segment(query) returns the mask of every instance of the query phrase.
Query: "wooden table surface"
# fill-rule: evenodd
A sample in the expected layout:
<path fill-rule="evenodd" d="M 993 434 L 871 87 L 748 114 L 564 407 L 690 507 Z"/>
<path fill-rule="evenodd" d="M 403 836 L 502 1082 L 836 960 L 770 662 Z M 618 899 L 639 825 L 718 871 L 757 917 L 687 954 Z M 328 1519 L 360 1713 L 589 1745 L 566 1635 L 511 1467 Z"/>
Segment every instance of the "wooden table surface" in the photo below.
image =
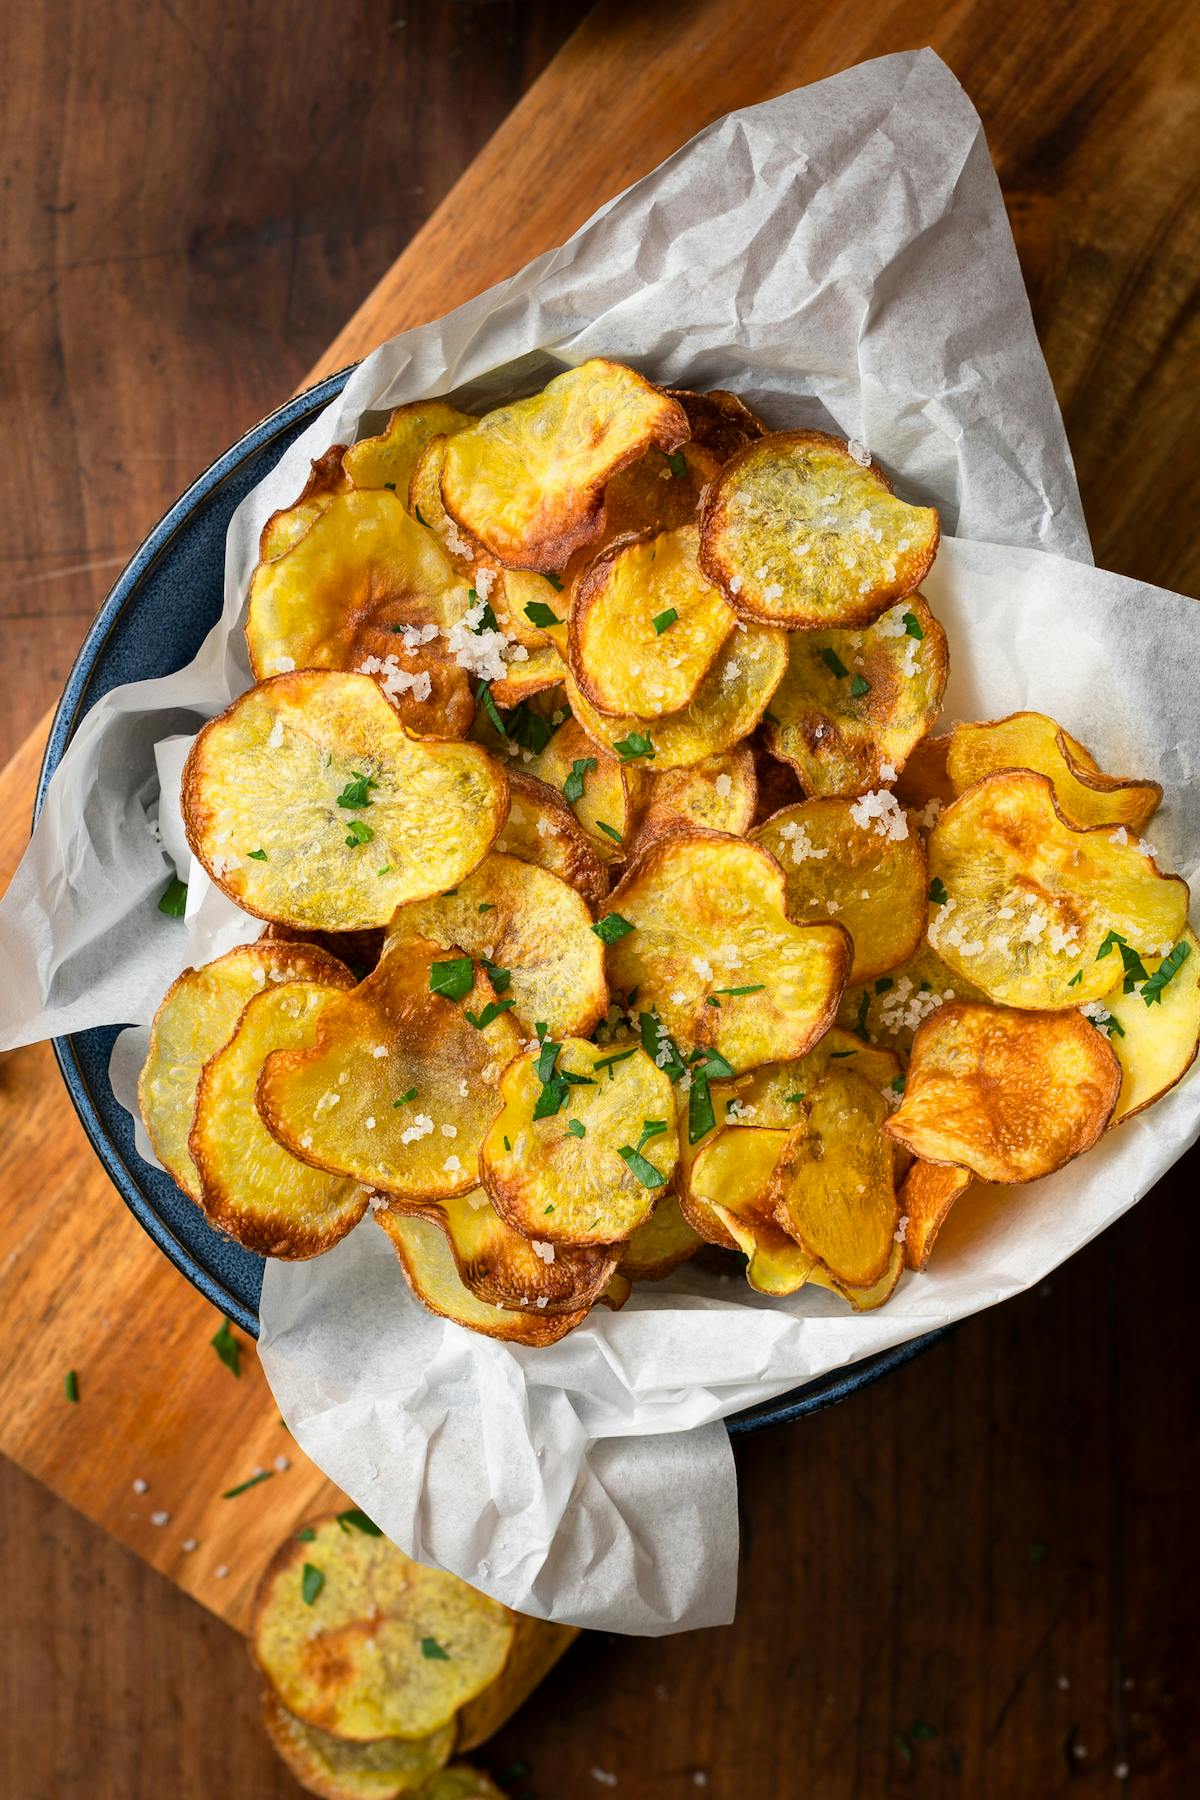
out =
<path fill-rule="evenodd" d="M 1200 590 L 1186 370 L 1194 366 L 1199 238 L 1189 203 L 1197 109 L 1196 46 L 1182 11 L 1138 4 L 832 6 L 603 4 L 568 38 L 584 8 L 563 3 L 316 9 L 301 4 L 75 8 L 53 3 L 7 15 L 0 211 L 0 366 L 4 708 L 0 743 L 0 869 L 18 852 L 40 721 L 108 584 L 144 531 L 200 467 L 315 367 L 335 368 L 397 327 L 435 315 L 567 235 L 594 207 L 717 114 L 880 53 L 932 42 L 963 81 L 983 116 L 1073 447 L 1099 562 L 1191 593 Z M 746 1444 L 739 1456 L 745 1521 L 740 1617 L 730 1629 L 654 1643 L 587 1639 L 489 1749 L 491 1765 L 532 1764 L 515 1786 L 550 1798 L 605 1790 L 597 1769 L 635 1797 L 707 1790 L 719 1796 L 1055 1795 L 1084 1783 L 1175 1800 L 1200 1769 L 1187 1699 L 1197 1673 L 1194 1382 L 1189 1379 L 1187 1288 L 1169 1281 L 1195 1186 L 1196 1158 L 1040 1291 L 993 1312 L 850 1405 Z M 11 1624 L 0 1659 L 0 1793 L 17 1797 L 293 1794 L 256 1731 L 252 1686 L 234 1633 L 151 1573 L 149 1562 L 234 1622 L 268 1547 L 322 1489 L 281 1433 L 251 1353 L 236 1384 L 207 1347 L 216 1319 L 145 1241 L 86 1152 L 43 1048 L 0 1064 L 0 1269 L 5 1285 L 0 1445 L 108 1532 L 107 1536 L 11 1464 L 0 1464 L 0 1564 Z M 291 1465 L 238 1502 L 220 1502 L 217 1470 L 235 1480 L 280 1455 Z M 57 1401 L 71 1364 L 80 1367 L 81 1406 Z"/>

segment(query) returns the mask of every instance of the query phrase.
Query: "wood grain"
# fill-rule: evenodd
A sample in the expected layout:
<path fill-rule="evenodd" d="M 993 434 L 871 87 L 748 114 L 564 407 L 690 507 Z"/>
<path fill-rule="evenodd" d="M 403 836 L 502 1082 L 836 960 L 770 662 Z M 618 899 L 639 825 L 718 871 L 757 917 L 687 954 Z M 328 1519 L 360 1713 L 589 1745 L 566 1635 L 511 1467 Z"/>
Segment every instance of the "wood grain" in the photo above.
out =
<path fill-rule="evenodd" d="M 542 1799 L 602 1789 L 588 1771 L 614 1772 L 625 1795 L 688 1794 L 698 1773 L 719 1796 L 945 1794 L 1054 1796 L 1130 1762 L 1137 1794 L 1175 1800 L 1197 1777 L 1196 1739 L 1183 1703 L 1196 1674 L 1195 1416 L 1188 1383 L 1189 1303 L 1163 1285 L 1164 1245 L 1184 1241 L 1196 1159 L 1039 1292 L 965 1326 L 950 1343 L 838 1411 L 748 1444 L 739 1458 L 747 1526 L 738 1624 L 657 1644 L 584 1643 L 494 1745 L 493 1766 L 526 1759 Z M 568 7 L 363 8 L 333 25 L 297 3 L 239 15 L 211 0 L 183 12 L 120 3 L 103 14 L 52 5 L 24 23 L 7 62 L 13 180 L 2 196 L 0 391 L 11 453 L 0 468 L 4 494 L 6 749 L 13 749 L 53 695 L 104 587 L 143 531 L 198 467 L 286 391 L 425 211 L 423 190 L 462 167 L 566 20 Z M 1189 592 L 1200 588 L 1185 372 L 1193 365 L 1200 240 L 1193 206 L 1196 49 L 1181 13 L 1151 5 L 933 4 L 793 7 L 705 0 L 694 6 L 603 4 L 568 42 L 313 369 L 335 369 L 391 331 L 446 310 L 564 237 L 602 201 L 720 113 L 884 52 L 932 42 L 964 82 L 983 115 L 1068 428 L 1100 562 Z M 287 1447 L 252 1355 L 236 1383 L 207 1345 L 217 1319 L 145 1240 L 87 1151 L 43 1048 L 0 1064 L 1 1447 L 156 1567 L 235 1623 L 268 1547 L 307 1508 L 320 1480 L 301 1460 L 235 1501 L 219 1493 Z M 20 1482 L 0 1524 L 15 1618 L 36 1653 L 0 1662 L 0 1713 L 31 1721 L 0 1754 L 0 1791 L 17 1795 L 289 1793 L 252 1736 L 244 1675 L 198 1618 L 196 1681 L 175 1675 L 186 1633 L 173 1596 L 160 1618 L 122 1551 L 71 1523 L 30 1556 L 35 1506 Z M 0 870 L 18 855 L 38 751 L 32 740 L 0 780 Z M 48 1681 L 59 1639 L 68 1644 L 72 1683 Z M 64 1402 L 62 1376 L 79 1369 L 80 1406 Z M 110 1617 L 94 1571 L 123 1596 Z M 248 57 L 268 76 L 247 86 Z"/>

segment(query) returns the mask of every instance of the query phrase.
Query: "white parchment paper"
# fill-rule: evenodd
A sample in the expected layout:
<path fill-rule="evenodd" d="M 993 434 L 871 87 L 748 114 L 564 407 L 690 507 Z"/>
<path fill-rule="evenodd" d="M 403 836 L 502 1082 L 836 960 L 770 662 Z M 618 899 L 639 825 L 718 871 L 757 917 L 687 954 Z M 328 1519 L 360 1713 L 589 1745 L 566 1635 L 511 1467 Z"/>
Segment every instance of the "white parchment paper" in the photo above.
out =
<path fill-rule="evenodd" d="M 772 425 L 823 424 L 866 441 L 908 497 L 936 502 L 948 537 L 926 591 L 951 638 L 950 716 L 990 716 L 1027 705 L 1054 712 L 1109 766 L 1158 777 L 1169 798 L 1152 831 L 1167 864 L 1190 872 L 1188 846 L 1200 843 L 1195 706 L 1200 658 L 1189 601 L 1093 570 L 1070 460 L 979 121 L 946 67 L 928 51 L 884 59 L 719 122 L 588 222 L 566 245 L 439 322 L 401 335 L 374 354 L 235 514 L 228 537 L 224 613 L 193 664 L 172 678 L 116 689 L 86 717 L 56 774 L 31 846 L 0 910 L 0 1047 L 115 1020 L 145 1024 L 177 971 L 259 931 L 191 865 L 187 920 L 169 923 L 155 909 L 173 855 L 179 862 L 178 773 L 191 733 L 249 683 L 239 623 L 261 523 L 302 488 L 310 457 L 377 426 L 390 405 L 431 393 L 474 406 L 540 385 L 557 367 L 605 352 L 671 385 L 735 387 Z M 1200 1092 L 1191 1081 L 1056 1178 L 1014 1192 L 969 1194 L 942 1235 L 932 1274 L 906 1278 L 883 1313 L 855 1318 L 823 1291 L 773 1303 L 689 1267 L 542 1352 L 500 1346 L 431 1317 L 410 1297 L 385 1238 L 369 1221 L 315 1263 L 267 1265 L 260 1354 L 284 1415 L 305 1450 L 406 1549 L 528 1612 L 627 1632 L 654 1633 L 723 1621 L 733 1614 L 737 1542 L 735 1481 L 723 1416 L 1028 1287 L 1132 1204 L 1197 1134 Z M 130 1105 L 145 1034 L 119 1039 L 111 1072 L 116 1093 Z"/>

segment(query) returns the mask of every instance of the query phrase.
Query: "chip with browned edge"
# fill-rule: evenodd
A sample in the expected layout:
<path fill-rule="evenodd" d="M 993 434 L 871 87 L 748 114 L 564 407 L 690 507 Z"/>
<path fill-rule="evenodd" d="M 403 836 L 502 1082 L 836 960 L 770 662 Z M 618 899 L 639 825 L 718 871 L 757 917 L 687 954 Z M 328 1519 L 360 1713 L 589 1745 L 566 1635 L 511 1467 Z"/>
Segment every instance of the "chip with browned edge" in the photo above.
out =
<path fill-rule="evenodd" d="M 627 1246 L 559 1246 L 553 1259 L 538 1254 L 528 1238 L 508 1225 L 496 1211 L 484 1189 L 478 1187 L 467 1194 L 413 1209 L 442 1228 L 461 1281 L 477 1299 L 495 1307 L 554 1316 L 585 1311 L 604 1294 Z"/>
<path fill-rule="evenodd" d="M 304 1791 L 323 1800 L 401 1800 L 401 1796 L 428 1795 L 427 1782 L 436 1776 L 454 1750 L 455 1730 L 450 1724 L 424 1738 L 387 1737 L 363 1743 L 351 1743 L 292 1717 L 269 1688 L 263 1695 L 263 1725 L 274 1748 Z"/>
<path fill-rule="evenodd" d="M 842 1287 L 869 1288 L 885 1276 L 892 1254 L 898 1220 L 891 1146 L 882 1129 L 888 1117 L 888 1105 L 872 1082 L 845 1065 L 830 1065 L 812 1093 L 805 1121 L 793 1131 L 773 1178 L 774 1218 Z"/>
<path fill-rule="evenodd" d="M 927 1267 L 932 1249 L 941 1228 L 953 1207 L 974 1179 L 969 1170 L 952 1164 L 939 1164 L 917 1160 L 908 1171 L 900 1191 L 900 1207 L 904 1232 L 903 1246 L 907 1267 L 920 1271 Z"/>
<path fill-rule="evenodd" d="M 691 428 L 692 442 L 710 453 L 722 465 L 738 451 L 766 434 L 766 427 L 735 393 L 721 388 L 699 393 L 683 389 L 669 389 L 669 393 L 683 408 Z"/>
<path fill-rule="evenodd" d="M 640 791 L 636 832 L 629 854 L 636 855 L 651 838 L 671 830 L 701 828 L 741 836 L 749 830 L 756 808 L 757 782 L 753 752 L 745 744 L 686 768 L 644 775 Z"/>
<path fill-rule="evenodd" d="M 474 423 L 474 416 L 460 411 L 441 399 L 427 399 L 404 404 L 392 411 L 384 432 L 360 440 L 346 450 L 342 458 L 342 467 L 356 489 L 389 489 L 407 504 L 411 478 L 418 457 L 434 436 L 448 437 Z"/>
<path fill-rule="evenodd" d="M 509 767 L 510 811 L 495 849 L 541 866 L 576 888 L 591 908 L 599 907 L 609 889 L 610 881 L 605 861 L 597 852 L 562 790 L 535 776 L 519 772 L 519 764 Z"/>
<path fill-rule="evenodd" d="M 391 1241 L 406 1280 L 415 1297 L 430 1311 L 468 1329 L 500 1341 L 540 1348 L 552 1345 L 584 1322 L 588 1310 L 585 1306 L 574 1312 L 556 1312 L 505 1308 L 477 1297 L 462 1279 L 443 1223 L 423 1214 L 380 1211 L 374 1217 Z"/>
<path fill-rule="evenodd" d="M 1106 775 L 1085 747 L 1044 714 L 1026 711 L 995 721 L 958 724 L 950 735 L 947 750 L 947 775 L 956 793 L 962 793 L 977 780 L 1004 769 L 1031 769 L 1050 778 L 1059 810 L 1070 823 L 1082 827 L 1105 825 L 1125 828 L 1136 833 L 1142 832 L 1163 796 L 1161 786 L 1154 781 Z"/>

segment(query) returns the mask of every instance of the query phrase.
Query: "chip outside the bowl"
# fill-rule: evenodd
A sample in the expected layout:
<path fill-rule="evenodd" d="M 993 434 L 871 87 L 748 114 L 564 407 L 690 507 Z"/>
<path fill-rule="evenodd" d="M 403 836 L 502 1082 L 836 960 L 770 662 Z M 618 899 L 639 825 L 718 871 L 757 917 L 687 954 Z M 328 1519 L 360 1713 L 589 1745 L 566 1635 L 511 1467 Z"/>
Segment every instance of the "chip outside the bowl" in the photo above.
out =
<path fill-rule="evenodd" d="M 354 1744 L 307 1724 L 289 1714 L 269 1687 L 263 1694 L 263 1724 L 272 1746 L 305 1791 L 324 1800 L 401 1800 L 401 1796 L 427 1793 L 426 1785 L 447 1762 L 455 1747 L 455 1729 L 449 1725 L 423 1739 L 385 1738 Z"/>
<path fill-rule="evenodd" d="M 200 731 L 184 766 L 181 798 L 188 843 L 211 877 L 245 912 L 302 929 L 343 931 L 387 924 L 398 905 L 450 888 L 482 861 L 503 823 L 508 807 L 507 777 L 495 759 L 475 743 L 412 737 L 371 676 L 313 670 L 281 675 L 250 690 Z"/>
<path fill-rule="evenodd" d="M 936 510 L 911 506 L 894 497 L 887 477 L 868 459 L 859 461 L 846 442 L 821 431 L 795 430 L 770 434 L 746 446 L 727 462 L 707 495 L 702 512 L 700 561 L 708 576 L 746 618 L 802 630 L 865 625 L 915 590 L 933 563 L 940 535 Z"/>
<path fill-rule="evenodd" d="M 1039 772 L 1050 780 L 1059 810 L 1076 827 L 1123 827 L 1136 834 L 1142 832 L 1162 799 L 1162 787 L 1154 781 L 1105 775 L 1087 749 L 1044 713 L 1019 712 L 998 720 L 958 724 L 950 734 L 947 746 L 947 777 L 958 795 L 982 778 L 1002 770 L 1027 769 Z"/>

